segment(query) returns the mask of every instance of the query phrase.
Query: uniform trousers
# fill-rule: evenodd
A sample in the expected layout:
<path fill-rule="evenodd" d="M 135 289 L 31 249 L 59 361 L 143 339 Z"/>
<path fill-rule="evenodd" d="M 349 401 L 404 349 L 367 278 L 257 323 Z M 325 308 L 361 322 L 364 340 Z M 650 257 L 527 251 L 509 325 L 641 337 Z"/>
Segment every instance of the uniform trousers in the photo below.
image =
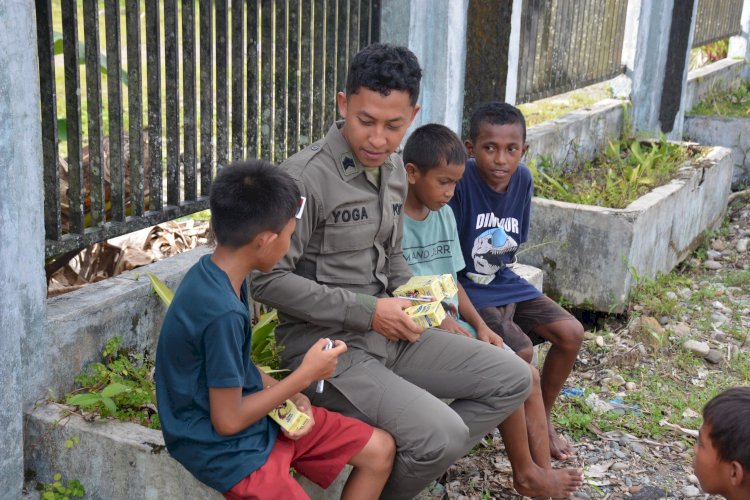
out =
<path fill-rule="evenodd" d="M 323 394 L 316 394 L 314 384 L 306 392 L 312 403 L 356 418 L 388 432 L 394 437 L 397 447 L 397 455 L 392 473 L 382 494 L 383 499 L 411 499 L 438 477 L 500 423 L 525 400 L 530 390 L 531 376 L 529 366 L 516 355 L 484 342 L 440 330 L 430 329 L 421 334 L 419 342 L 389 341 L 385 360 L 374 356 L 362 349 L 350 348 L 351 364 L 326 382 Z M 449 405 L 440 399 L 454 400 Z"/>

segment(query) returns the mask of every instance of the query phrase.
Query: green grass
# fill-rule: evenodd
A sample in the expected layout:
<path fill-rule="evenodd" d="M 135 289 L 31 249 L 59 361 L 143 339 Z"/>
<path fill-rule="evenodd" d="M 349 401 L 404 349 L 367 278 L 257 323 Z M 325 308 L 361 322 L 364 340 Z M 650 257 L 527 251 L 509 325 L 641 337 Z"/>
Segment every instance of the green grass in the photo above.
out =
<path fill-rule="evenodd" d="M 612 92 L 609 83 L 604 83 L 590 86 L 582 89 L 578 89 L 570 92 L 531 102 L 518 105 L 518 108 L 523 112 L 528 127 L 553 119 L 578 109 L 588 107 L 601 100 L 612 97 Z"/>
<path fill-rule="evenodd" d="M 610 142 L 606 150 L 593 161 L 587 161 L 583 165 L 572 168 L 564 164 L 555 164 L 550 156 L 539 156 L 529 162 L 528 166 L 534 177 L 535 195 L 544 198 L 574 203 L 615 208 L 623 208 L 655 187 L 662 185 L 672 179 L 675 173 L 683 163 L 697 153 L 696 149 L 669 142 L 662 138 L 658 141 L 648 142 L 631 139 Z"/>
<path fill-rule="evenodd" d="M 750 83 L 743 80 L 738 83 L 730 89 L 721 91 L 712 91 L 691 110 L 689 114 L 698 115 L 704 115 L 734 117 L 750 117 Z"/>

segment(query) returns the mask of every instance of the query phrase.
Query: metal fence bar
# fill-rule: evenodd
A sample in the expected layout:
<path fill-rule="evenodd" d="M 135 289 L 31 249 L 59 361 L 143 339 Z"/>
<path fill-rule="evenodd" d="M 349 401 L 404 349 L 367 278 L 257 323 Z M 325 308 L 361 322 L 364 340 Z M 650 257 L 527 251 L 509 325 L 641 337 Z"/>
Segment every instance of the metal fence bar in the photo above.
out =
<path fill-rule="evenodd" d="M 337 5 L 337 13 L 336 17 L 337 25 L 336 48 L 337 52 L 336 65 L 336 80 L 335 91 L 337 92 L 344 88 L 347 70 L 348 52 L 349 27 L 350 23 L 350 4 L 349 0 L 338 0 Z"/>
<path fill-rule="evenodd" d="M 227 0 L 215 0 L 215 22 L 216 44 L 215 50 L 216 58 L 215 64 L 216 72 L 216 147 L 217 169 L 219 170 L 228 164 L 229 147 L 228 140 L 228 64 L 228 5 Z"/>
<path fill-rule="evenodd" d="M 199 7 L 200 38 L 199 42 L 200 62 L 200 130 L 201 196 L 208 196 L 213 172 L 213 86 L 212 82 L 213 56 L 213 6 L 211 0 L 202 0 Z"/>
<path fill-rule="evenodd" d="M 287 9 L 286 0 L 275 0 L 275 52 L 274 56 L 275 66 L 272 77 L 274 81 L 274 141 L 274 150 L 270 160 L 277 163 L 287 157 L 287 91 L 288 87 L 287 82 Z"/>
<path fill-rule="evenodd" d="M 105 219 L 105 203 L 103 161 L 103 126 L 101 109 L 103 105 L 100 70 L 101 64 L 99 49 L 100 44 L 99 35 L 98 5 L 95 0 L 83 0 L 83 21 L 86 72 L 86 101 L 90 104 L 87 108 L 88 148 L 88 172 L 85 166 L 86 160 L 86 152 L 82 155 L 84 210 L 86 206 L 86 194 L 88 186 L 91 225 L 101 225 Z M 88 173 L 88 184 L 86 181 Z"/>
<path fill-rule="evenodd" d="M 184 187 L 184 200 L 189 201 L 195 200 L 197 196 L 196 161 L 196 68 L 195 5 L 193 1 L 182 2 L 181 20 L 182 24 L 182 58 L 183 104 L 182 108 L 183 116 L 183 145 Z"/>
<path fill-rule="evenodd" d="M 80 234 L 84 232 L 83 184 L 80 96 L 78 56 L 77 0 L 61 0 L 62 17 L 64 70 L 65 80 L 66 121 L 68 159 L 68 218 L 69 232 Z"/>
<path fill-rule="evenodd" d="M 107 57 L 107 93 L 109 128 L 109 153 L 107 158 L 109 171 L 111 217 L 113 221 L 120 222 L 125 221 L 125 200 L 124 177 L 123 130 L 122 120 L 123 116 L 121 81 L 120 44 L 120 17 L 118 0 L 105 0 L 105 41 Z"/>
<path fill-rule="evenodd" d="M 144 212 L 143 144 L 143 114 L 140 42 L 140 0 L 127 0 L 126 7 L 126 28 L 128 91 L 129 145 L 130 189 L 131 216 L 142 216 Z"/>
<path fill-rule="evenodd" d="M 312 76 L 312 70 L 314 58 L 313 37 L 313 8 L 311 0 L 304 0 L 300 2 L 300 10 L 298 18 L 299 26 L 298 61 L 299 61 L 300 81 L 298 89 L 299 107 L 299 124 L 298 147 L 304 147 L 312 142 L 313 133 L 312 124 L 313 110 L 312 106 L 314 90 Z"/>
<path fill-rule="evenodd" d="M 325 20 L 326 34 L 325 77 L 325 90 L 323 102 L 323 111 L 324 129 L 326 131 L 336 117 L 336 112 L 332 104 L 335 100 L 337 88 L 337 76 L 336 72 L 338 55 L 336 50 L 338 43 L 337 37 L 338 37 L 337 23 L 338 15 L 338 4 L 337 0 L 326 0 L 326 16 Z"/>
<path fill-rule="evenodd" d="M 247 11 L 247 71 L 246 75 L 247 81 L 247 125 L 246 154 L 248 158 L 257 156 L 259 148 L 258 144 L 259 138 L 258 128 L 259 106 L 258 98 L 260 94 L 258 90 L 258 85 L 259 81 L 257 77 L 259 69 L 259 59 L 258 55 L 259 41 L 258 31 L 259 11 L 260 5 L 258 1 L 252 1 L 248 4 Z"/>
<path fill-rule="evenodd" d="M 315 0 L 314 13 L 313 12 L 314 23 L 312 28 L 314 36 L 314 63 L 312 71 L 313 73 L 314 91 L 312 92 L 313 106 L 312 114 L 314 118 L 312 130 L 311 143 L 324 136 L 330 123 L 327 123 L 325 115 L 326 99 L 325 93 L 326 89 L 326 81 L 325 77 L 326 71 L 325 65 L 326 55 L 326 24 L 325 26 L 327 0 Z"/>
<path fill-rule="evenodd" d="M 163 6 L 164 11 L 165 41 L 165 72 L 166 94 L 167 178 L 167 205 L 179 205 L 181 200 L 180 185 L 180 166 L 179 162 L 180 128 L 179 64 L 178 33 L 177 7 L 176 0 L 165 0 Z"/>
<path fill-rule="evenodd" d="M 274 40 L 274 14 L 275 0 L 262 0 L 260 45 L 261 49 L 261 84 L 260 88 L 261 96 L 260 120 L 261 134 L 261 142 L 260 157 L 271 160 L 273 157 L 274 121 L 274 82 L 273 78 L 274 64 L 273 44 Z"/>
<path fill-rule="evenodd" d="M 287 0 L 288 27 L 287 32 L 287 77 L 288 81 L 287 104 L 287 157 L 299 151 L 300 124 L 301 120 L 300 111 L 300 81 L 301 77 L 300 58 L 300 0 Z"/>
<path fill-rule="evenodd" d="M 155 211 L 162 210 L 163 206 L 162 191 L 162 132 L 161 107 L 160 28 L 158 3 L 149 1 L 145 3 L 147 70 L 148 115 L 149 175 L 149 211 Z"/>
<path fill-rule="evenodd" d="M 740 19 L 743 1 L 741 0 L 699 0 L 694 30 L 693 47 L 699 47 L 740 33 Z"/>
<path fill-rule="evenodd" d="M 36 0 L 36 18 L 40 81 L 40 96 L 42 127 L 42 142 L 43 174 L 45 196 L 44 200 L 45 228 L 46 239 L 58 239 L 61 235 L 61 215 L 57 141 L 58 141 L 57 125 L 53 28 L 52 17 L 51 0 Z"/>
<path fill-rule="evenodd" d="M 246 120 L 244 113 L 244 19 L 244 0 L 232 0 L 231 7 L 231 108 L 232 161 L 242 160 L 244 150 L 243 126 Z"/>

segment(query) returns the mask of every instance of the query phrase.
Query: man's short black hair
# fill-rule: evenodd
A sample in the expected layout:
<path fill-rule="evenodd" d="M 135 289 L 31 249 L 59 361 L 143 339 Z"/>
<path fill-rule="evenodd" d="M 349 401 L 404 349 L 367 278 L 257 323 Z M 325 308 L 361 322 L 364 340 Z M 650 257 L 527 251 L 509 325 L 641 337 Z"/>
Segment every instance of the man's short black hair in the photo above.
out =
<path fill-rule="evenodd" d="M 403 153 L 404 164 L 411 163 L 417 166 L 423 174 L 431 169 L 444 164 L 449 165 L 459 164 L 463 165 L 466 161 L 466 151 L 458 136 L 446 126 L 439 124 L 426 124 L 413 131 L 406 143 Z"/>
<path fill-rule="evenodd" d="M 487 123 L 493 125 L 520 124 L 521 125 L 523 141 L 526 142 L 526 124 L 525 119 L 521 111 L 517 108 L 507 103 L 496 101 L 492 101 L 480 105 L 473 113 L 470 120 L 470 124 L 469 137 L 472 142 L 476 140 L 480 128 L 482 124 Z"/>
<path fill-rule="evenodd" d="M 419 95 L 422 72 L 416 57 L 408 48 L 386 44 L 374 43 L 361 50 L 353 57 L 348 70 L 346 86 L 346 96 L 356 94 L 361 87 L 365 87 L 384 96 L 388 96 L 392 90 L 409 92 L 411 106 L 416 105 Z"/>
<path fill-rule="evenodd" d="M 247 244 L 260 233 L 264 231 L 280 232 L 294 215 L 298 209 L 300 201 L 300 192 L 293 179 L 282 170 L 267 162 L 260 160 L 235 162 L 222 169 L 213 182 L 210 190 L 211 226 L 219 245 L 231 248 L 238 248 Z"/>
<path fill-rule="evenodd" d="M 710 427 L 709 437 L 720 459 L 727 462 L 736 461 L 740 463 L 746 471 L 750 471 L 750 387 L 738 387 L 729 389 L 718 395 L 706 404 L 703 410 L 704 423 Z"/>

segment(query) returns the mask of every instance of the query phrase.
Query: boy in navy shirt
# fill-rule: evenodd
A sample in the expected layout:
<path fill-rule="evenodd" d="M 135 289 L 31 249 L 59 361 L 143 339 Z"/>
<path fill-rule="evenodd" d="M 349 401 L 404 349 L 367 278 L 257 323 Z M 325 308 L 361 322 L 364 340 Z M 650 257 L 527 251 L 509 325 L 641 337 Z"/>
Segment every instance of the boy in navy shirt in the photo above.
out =
<path fill-rule="evenodd" d="M 403 154 L 409 187 L 404 207 L 404 224 L 402 245 L 404 256 L 415 275 L 433 275 L 452 274 L 454 278 L 465 266 L 459 243 L 454 215 L 448 203 L 453 196 L 455 188 L 465 169 L 466 153 L 458 136 L 444 125 L 428 124 L 415 130 L 408 139 Z M 552 469 L 545 411 L 542 399 L 538 371 L 532 366 L 532 390 L 524 404 L 507 417 L 499 426 L 513 470 L 513 486 L 520 494 L 533 497 L 567 497 L 582 484 L 581 470 L 575 469 Z M 441 328 L 456 334 L 474 337 L 502 348 L 503 340 L 488 327 L 467 296 L 462 285 L 458 282 L 458 295 L 444 304 L 447 314 Z"/>
<path fill-rule="evenodd" d="M 396 445 L 389 434 L 357 420 L 314 407 L 300 391 L 334 373 L 337 357 L 348 349 L 340 340 L 329 350 L 323 350 L 328 339 L 320 339 L 307 352 L 300 366 L 280 382 L 259 371 L 251 359 L 251 326 L 245 277 L 253 270 L 269 271 L 288 250 L 295 223 L 294 213 L 304 210 L 296 183 L 282 171 L 260 160 L 232 165 L 222 170 L 212 185 L 210 195 L 211 221 L 217 244 L 213 253 L 202 257 L 186 274 L 166 315 L 158 343 L 156 361 L 157 403 L 167 450 L 198 479 L 225 494 L 225 498 L 308 498 L 289 472 L 290 466 L 322 487 L 328 487 L 347 462 L 354 466 L 341 498 L 377 499 L 391 471 Z M 291 434 L 282 429 L 266 415 L 288 399 L 311 418 L 306 425 Z"/>
<path fill-rule="evenodd" d="M 695 455 L 693 466 L 702 488 L 706 493 L 722 495 L 729 500 L 740 500 L 750 498 L 750 387 L 737 387 L 729 389 L 718 395 L 706 404 L 703 411 L 703 423 L 699 432 L 699 438 L 694 449 Z"/>
<path fill-rule="evenodd" d="M 571 315 L 525 280 L 514 273 L 509 265 L 514 262 L 516 249 L 527 240 L 534 178 L 521 160 L 528 149 L 524 116 L 518 109 L 506 103 L 490 102 L 480 106 L 471 117 L 469 138 L 464 143 L 470 156 L 465 172 L 450 203 L 455 215 L 466 268 L 458 277 L 471 301 L 489 327 L 502 336 L 506 344 L 529 363 L 532 358 L 534 345 L 548 339 L 552 345 L 546 357 L 541 376 L 541 387 L 547 418 L 552 458 L 566 459 L 572 451 L 569 443 L 555 433 L 550 418 L 551 409 L 573 366 L 583 339 L 583 326 Z"/>

